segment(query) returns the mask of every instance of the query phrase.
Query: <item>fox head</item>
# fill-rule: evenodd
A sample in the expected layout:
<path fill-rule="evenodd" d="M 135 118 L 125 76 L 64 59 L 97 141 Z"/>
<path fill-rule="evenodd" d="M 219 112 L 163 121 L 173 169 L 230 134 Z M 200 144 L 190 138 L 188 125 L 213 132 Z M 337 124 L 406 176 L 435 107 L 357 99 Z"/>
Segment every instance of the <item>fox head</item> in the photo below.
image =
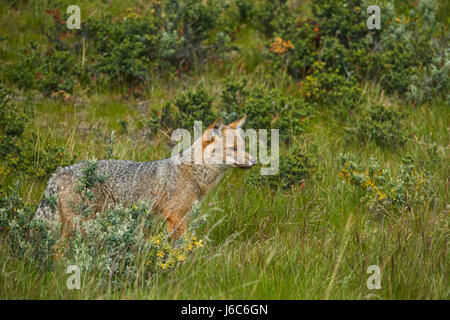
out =
<path fill-rule="evenodd" d="M 219 118 L 205 130 L 202 136 L 202 155 L 204 164 L 214 164 L 226 167 L 249 168 L 253 167 L 256 163 L 256 159 L 245 151 L 245 140 L 243 136 L 243 132 L 241 128 L 245 122 L 247 117 L 245 115 L 244 117 L 230 124 L 226 125 L 223 124 L 221 119 Z"/>

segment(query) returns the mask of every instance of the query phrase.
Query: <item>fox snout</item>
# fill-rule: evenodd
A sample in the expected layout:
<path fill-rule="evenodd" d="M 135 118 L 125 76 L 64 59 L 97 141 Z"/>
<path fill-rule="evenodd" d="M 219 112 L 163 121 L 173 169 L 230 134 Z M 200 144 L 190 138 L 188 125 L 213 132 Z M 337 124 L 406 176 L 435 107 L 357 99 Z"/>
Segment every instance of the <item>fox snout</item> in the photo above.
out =
<path fill-rule="evenodd" d="M 238 164 L 236 165 L 238 168 L 249 169 L 253 167 L 253 166 L 257 164 L 257 160 L 254 158 L 250 156 L 245 162 L 244 164 Z"/>

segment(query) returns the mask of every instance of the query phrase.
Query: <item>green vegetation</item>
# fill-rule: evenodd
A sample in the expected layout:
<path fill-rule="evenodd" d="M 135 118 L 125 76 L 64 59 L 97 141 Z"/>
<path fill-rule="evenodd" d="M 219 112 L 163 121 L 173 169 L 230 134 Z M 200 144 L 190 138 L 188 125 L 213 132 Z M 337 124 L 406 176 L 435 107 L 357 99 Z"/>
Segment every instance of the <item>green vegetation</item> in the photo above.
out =
<path fill-rule="evenodd" d="M 448 257 L 449 113 L 448 6 L 447 1 L 381 1 L 381 30 L 367 30 L 367 1 L 202 0 L 162 1 L 78 1 L 82 15 L 82 30 L 68 30 L 65 25 L 67 0 L 27 1 L 19 0 L 0 3 L 0 268 L 0 299 L 138 298 L 155 299 L 449 299 Z M 67 242 L 58 242 L 60 226 L 31 218 L 44 193 L 47 180 L 57 167 L 91 159 L 122 159 L 150 161 L 171 156 L 170 132 L 181 126 L 191 130 L 194 120 L 202 120 L 206 126 L 220 116 L 228 123 L 247 113 L 247 128 L 280 130 L 280 174 L 275 176 L 259 176 L 259 166 L 248 171 L 232 169 L 199 208 L 194 209 L 189 230 L 179 242 L 168 242 L 163 219 L 152 214 L 145 202 L 107 210 L 95 219 L 80 222 L 85 233 L 75 232 Z M 95 195 L 91 188 L 106 178 L 97 174 L 95 162 L 89 161 L 76 189 L 88 203 Z M 81 266 L 81 289 L 68 290 L 66 268 L 73 263 Z M 366 284 L 370 264 L 381 268 L 381 290 L 369 290 Z M 96 214 L 80 203 L 79 208 L 87 217 Z"/>

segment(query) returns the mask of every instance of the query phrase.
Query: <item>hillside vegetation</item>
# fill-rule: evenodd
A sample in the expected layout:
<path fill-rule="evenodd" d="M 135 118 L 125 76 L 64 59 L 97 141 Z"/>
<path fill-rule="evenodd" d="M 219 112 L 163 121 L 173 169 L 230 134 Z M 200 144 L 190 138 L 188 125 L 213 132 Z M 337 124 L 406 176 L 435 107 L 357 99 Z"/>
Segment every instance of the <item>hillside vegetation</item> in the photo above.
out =
<path fill-rule="evenodd" d="M 66 9 L 74 1 L 52 0 L 35 1 L 15 0 L 0 3 L 0 299 L 449 299 L 449 256 L 448 252 L 450 97 L 449 92 L 448 1 L 377 1 L 381 11 L 381 29 L 367 29 L 369 1 L 203 0 L 76 1 L 81 10 L 81 30 L 68 30 Z M 126 208 L 111 208 L 66 242 L 58 242 L 59 226 L 31 218 L 41 200 L 49 177 L 58 167 L 88 160 L 78 191 L 88 197 L 95 197 L 90 188 L 105 179 L 96 172 L 96 159 L 121 159 L 150 161 L 169 157 L 175 144 L 169 137 L 176 128 L 192 129 L 194 121 L 201 120 L 206 127 L 219 116 L 227 123 L 248 115 L 247 129 L 280 129 L 280 171 L 276 176 L 260 176 L 260 165 L 250 170 L 231 169 L 201 206 L 194 208 L 188 233 L 176 243 L 167 240 L 164 222 L 150 211 L 147 203 L 138 203 Z M 67 288 L 68 265 L 79 265 L 81 272 L 80 290 Z M 381 289 L 369 289 L 367 268 L 374 264 L 381 270 Z"/>

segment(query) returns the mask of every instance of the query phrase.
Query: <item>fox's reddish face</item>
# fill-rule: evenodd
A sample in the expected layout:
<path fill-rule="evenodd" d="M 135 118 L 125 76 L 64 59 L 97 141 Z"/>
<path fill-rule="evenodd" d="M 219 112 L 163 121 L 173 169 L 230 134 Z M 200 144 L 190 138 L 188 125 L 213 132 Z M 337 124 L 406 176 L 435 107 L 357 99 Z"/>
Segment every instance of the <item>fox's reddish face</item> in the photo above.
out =
<path fill-rule="evenodd" d="M 224 125 L 219 117 L 211 126 L 206 129 L 202 137 L 203 158 L 204 164 L 217 164 L 231 167 L 246 168 L 252 168 L 256 163 L 256 159 L 245 151 L 245 141 L 243 137 L 243 132 L 241 128 L 245 122 L 246 116 L 228 125 Z"/>

